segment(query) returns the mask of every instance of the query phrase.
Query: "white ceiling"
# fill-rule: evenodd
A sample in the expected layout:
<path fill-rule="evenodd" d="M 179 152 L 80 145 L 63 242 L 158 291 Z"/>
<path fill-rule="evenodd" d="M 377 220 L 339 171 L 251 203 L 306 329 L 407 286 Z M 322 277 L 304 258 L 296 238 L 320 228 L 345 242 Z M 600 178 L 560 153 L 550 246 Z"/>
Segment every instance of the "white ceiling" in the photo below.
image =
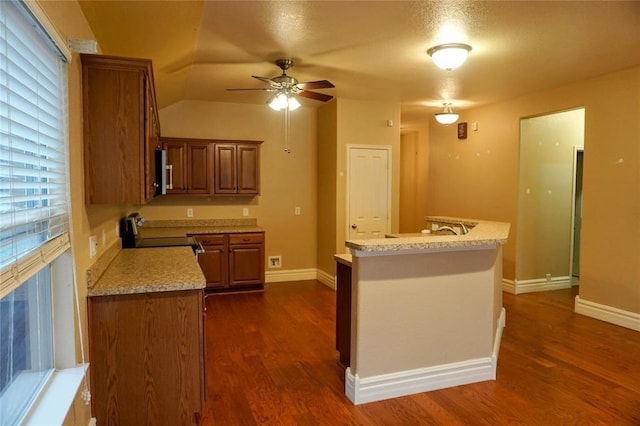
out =
<path fill-rule="evenodd" d="M 454 110 L 478 106 L 561 85 L 640 64 L 640 1 L 224 1 L 90 1 L 79 3 L 104 54 L 149 58 L 153 60 L 159 107 L 164 107 L 184 99 L 247 103 L 265 103 L 269 94 L 261 91 L 229 92 L 225 88 L 258 88 L 267 86 L 250 76 L 275 77 L 281 73 L 273 61 L 286 57 L 294 58 L 294 67 L 287 72 L 300 81 L 330 80 L 337 88 L 317 90 L 339 97 L 362 100 L 380 100 L 400 102 L 403 120 L 441 111 L 444 100 L 452 101 Z M 461 41 L 474 47 L 467 61 L 460 69 L 448 72 L 435 68 L 425 51 L 433 45 Z M 320 105 L 318 101 L 302 99 L 303 106 Z"/>

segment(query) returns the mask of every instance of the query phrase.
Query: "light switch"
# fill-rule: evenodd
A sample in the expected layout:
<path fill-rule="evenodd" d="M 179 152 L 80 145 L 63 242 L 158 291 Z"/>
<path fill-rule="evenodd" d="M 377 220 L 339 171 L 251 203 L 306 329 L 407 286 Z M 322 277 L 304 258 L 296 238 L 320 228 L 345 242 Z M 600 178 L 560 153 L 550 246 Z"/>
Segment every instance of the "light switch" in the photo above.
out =
<path fill-rule="evenodd" d="M 295 206 L 294 213 L 295 215 L 299 215 L 301 214 L 301 210 L 299 206 L 297 206 L 296 208 Z"/>

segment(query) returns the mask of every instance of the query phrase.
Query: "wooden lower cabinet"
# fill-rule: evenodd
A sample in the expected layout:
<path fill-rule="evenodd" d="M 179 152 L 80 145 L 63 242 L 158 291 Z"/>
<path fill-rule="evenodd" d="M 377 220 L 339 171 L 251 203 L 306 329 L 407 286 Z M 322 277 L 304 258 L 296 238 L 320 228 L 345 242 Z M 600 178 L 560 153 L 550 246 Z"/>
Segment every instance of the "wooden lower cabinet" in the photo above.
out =
<path fill-rule="evenodd" d="M 199 234 L 193 236 L 201 248 L 198 252 L 198 261 L 205 277 L 208 291 L 252 290 L 264 288 L 265 277 L 264 232 L 255 233 L 223 234 Z"/>
<path fill-rule="evenodd" d="M 202 289 L 93 297 L 88 298 L 89 321 L 92 412 L 99 425 L 180 425 L 199 424 L 205 397 L 205 372 L 204 299 Z"/>

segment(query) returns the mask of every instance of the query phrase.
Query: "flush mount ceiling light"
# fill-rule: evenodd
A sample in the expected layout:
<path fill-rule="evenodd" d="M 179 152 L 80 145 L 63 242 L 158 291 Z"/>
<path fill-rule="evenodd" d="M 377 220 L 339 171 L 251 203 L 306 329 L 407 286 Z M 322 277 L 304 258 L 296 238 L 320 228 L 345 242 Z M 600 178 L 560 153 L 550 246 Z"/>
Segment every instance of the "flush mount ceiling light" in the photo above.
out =
<path fill-rule="evenodd" d="M 444 44 L 433 47 L 427 50 L 427 52 L 431 57 L 436 66 L 445 70 L 450 71 L 459 67 L 464 63 L 469 53 L 472 49 L 470 45 L 459 43 L 447 43 L 449 44 Z"/>
<path fill-rule="evenodd" d="M 452 112 L 451 107 L 451 103 L 443 103 L 444 107 L 444 112 L 434 114 L 435 118 L 437 122 L 444 125 L 448 125 L 454 123 L 458 120 L 459 116 L 458 114 Z"/>

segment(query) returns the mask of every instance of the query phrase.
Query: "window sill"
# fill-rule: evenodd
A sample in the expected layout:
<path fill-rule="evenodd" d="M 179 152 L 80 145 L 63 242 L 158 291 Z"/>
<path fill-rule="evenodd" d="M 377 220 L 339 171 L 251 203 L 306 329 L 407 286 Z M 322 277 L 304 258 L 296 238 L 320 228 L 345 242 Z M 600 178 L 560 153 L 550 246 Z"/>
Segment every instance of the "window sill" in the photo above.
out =
<path fill-rule="evenodd" d="M 89 364 L 85 364 L 77 367 L 60 370 L 56 370 L 26 416 L 21 424 L 26 425 L 62 425 L 66 418 L 85 376 Z"/>

